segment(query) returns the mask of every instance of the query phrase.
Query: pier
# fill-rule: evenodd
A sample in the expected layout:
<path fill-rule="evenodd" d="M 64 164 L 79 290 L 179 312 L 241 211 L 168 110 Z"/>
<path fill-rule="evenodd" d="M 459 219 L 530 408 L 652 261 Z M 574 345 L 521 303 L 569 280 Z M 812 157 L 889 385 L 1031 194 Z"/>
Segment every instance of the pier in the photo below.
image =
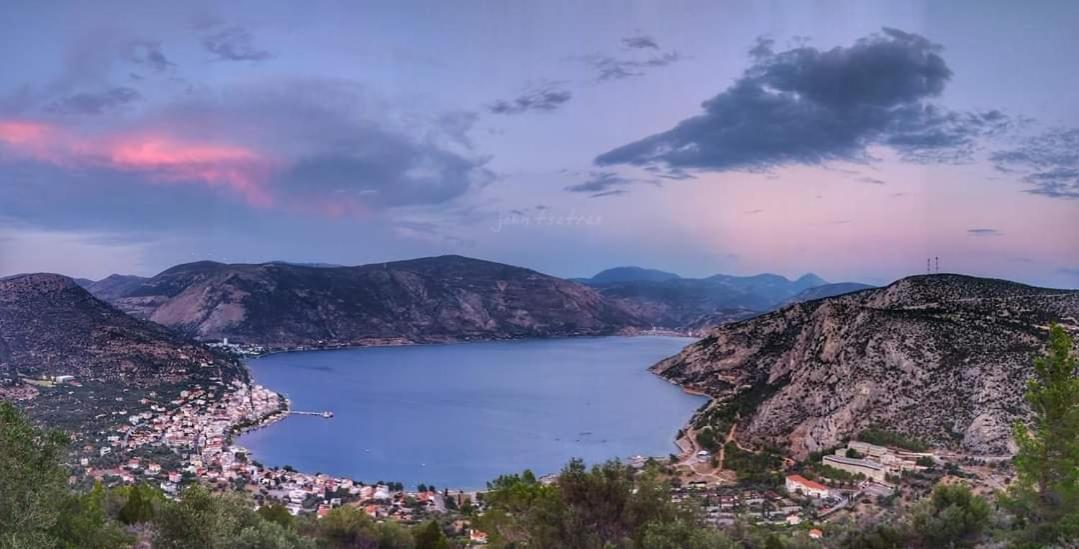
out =
<path fill-rule="evenodd" d="M 334 417 L 334 413 L 331 411 L 313 412 L 315 411 L 291 411 L 288 413 L 296 415 L 319 416 L 328 419 Z"/>

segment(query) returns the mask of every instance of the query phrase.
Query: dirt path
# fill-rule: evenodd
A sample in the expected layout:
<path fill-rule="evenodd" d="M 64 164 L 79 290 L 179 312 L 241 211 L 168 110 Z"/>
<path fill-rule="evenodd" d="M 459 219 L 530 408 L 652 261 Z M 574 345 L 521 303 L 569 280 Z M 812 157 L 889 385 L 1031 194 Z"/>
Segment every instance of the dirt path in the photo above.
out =
<path fill-rule="evenodd" d="M 732 424 L 725 438 L 724 443 L 720 448 L 718 459 L 718 469 L 722 470 L 725 465 L 725 452 L 726 444 L 734 440 L 734 436 L 737 424 L 737 418 Z"/>

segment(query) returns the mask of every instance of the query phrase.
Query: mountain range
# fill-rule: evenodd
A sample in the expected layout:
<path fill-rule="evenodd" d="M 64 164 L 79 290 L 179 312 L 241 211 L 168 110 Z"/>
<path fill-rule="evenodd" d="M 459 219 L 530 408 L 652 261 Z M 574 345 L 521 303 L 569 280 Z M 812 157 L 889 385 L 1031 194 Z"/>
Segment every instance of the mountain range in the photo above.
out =
<path fill-rule="evenodd" d="M 562 280 L 527 269 L 458 256 L 436 257 L 351 267 L 274 262 L 259 264 L 227 264 L 207 261 L 178 265 L 150 278 L 115 274 L 102 280 L 81 282 L 94 295 L 137 317 L 151 320 L 193 337 L 282 346 L 334 344 L 366 344 L 624 333 L 652 327 L 677 330 L 700 329 L 761 314 L 818 287 L 822 295 L 832 291 L 851 291 L 855 286 L 831 285 L 811 273 L 793 281 L 772 273 L 745 277 L 719 275 L 697 280 L 652 269 L 621 267 L 604 271 L 589 279 Z"/>
<path fill-rule="evenodd" d="M 1050 323 L 1061 323 L 1070 331 L 1079 332 L 1079 291 L 1038 288 L 1006 281 L 954 275 L 927 275 L 905 278 L 885 287 L 799 303 L 744 321 L 723 325 L 675 356 L 656 364 L 651 371 L 683 386 L 712 395 L 715 400 L 691 422 L 697 430 L 718 422 L 723 430 L 735 423 L 740 440 L 762 446 L 788 448 L 795 457 L 831 448 L 868 427 L 883 427 L 912 435 L 938 446 L 957 448 L 977 454 L 1009 453 L 1011 426 L 1030 412 L 1023 398 L 1025 384 L 1032 372 L 1032 357 L 1042 350 Z"/>
<path fill-rule="evenodd" d="M 603 295 L 652 325 L 663 328 L 702 331 L 727 322 L 749 318 L 791 302 L 822 298 L 872 287 L 864 284 L 850 283 L 831 284 L 812 273 L 806 274 L 793 281 L 780 275 L 767 273 L 750 276 L 736 276 L 719 274 L 704 278 L 685 278 L 673 273 L 637 267 L 620 267 L 603 271 L 589 279 L 574 279 L 595 288 Z"/>
<path fill-rule="evenodd" d="M 45 273 L 0 278 L 0 391 L 21 381 L 68 374 L 95 385 L 108 402 L 66 402 L 62 390 L 42 388 L 53 396 L 30 406 L 52 406 L 46 417 L 67 417 L 82 410 L 119 408 L 129 389 L 156 390 L 163 385 L 218 384 L 246 375 L 242 365 L 195 340 L 226 337 L 266 345 L 374 344 L 631 333 L 657 325 L 657 318 L 674 323 L 716 306 L 702 316 L 727 323 L 708 329 L 707 336 L 653 367 L 652 371 L 686 388 L 710 394 L 714 399 L 690 421 L 693 429 L 735 425 L 741 443 L 788 449 L 795 458 L 832 447 L 865 428 L 878 427 L 899 431 L 937 445 L 985 455 L 1010 452 L 1010 426 L 1028 415 L 1022 391 L 1051 322 L 1079 333 L 1079 291 L 1038 288 L 1006 281 L 954 275 L 911 276 L 879 289 L 846 284 L 811 285 L 821 281 L 809 276 L 793 281 L 774 275 L 689 279 L 644 272 L 640 281 L 631 269 L 582 284 L 529 270 L 455 255 L 352 267 L 200 262 L 176 266 L 152 277 L 113 276 L 91 283 Z M 735 301 L 773 309 L 762 314 Z"/>
<path fill-rule="evenodd" d="M 312 266 L 277 262 L 261 264 L 230 264 L 202 262 L 179 265 L 150 278 L 112 277 L 89 285 L 90 291 L 132 315 L 153 321 L 186 335 L 204 339 L 229 338 L 234 341 L 271 345 L 368 344 L 611 334 L 643 325 L 638 318 L 604 298 L 595 289 L 523 268 L 457 256 L 438 257 L 350 267 Z"/>

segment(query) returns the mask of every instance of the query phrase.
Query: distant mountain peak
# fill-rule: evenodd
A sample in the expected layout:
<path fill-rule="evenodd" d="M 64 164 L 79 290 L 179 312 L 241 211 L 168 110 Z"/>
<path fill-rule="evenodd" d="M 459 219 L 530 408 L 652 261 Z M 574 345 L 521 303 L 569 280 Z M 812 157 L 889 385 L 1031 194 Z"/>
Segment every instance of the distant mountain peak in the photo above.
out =
<path fill-rule="evenodd" d="M 645 268 L 636 266 L 622 266 L 604 270 L 593 276 L 590 280 L 595 283 L 605 283 L 628 282 L 642 281 L 647 282 L 659 282 L 682 279 L 679 275 L 661 270 Z"/>
<path fill-rule="evenodd" d="M 802 276 L 795 280 L 795 283 L 811 283 L 815 285 L 820 285 L 827 284 L 828 282 L 814 273 L 807 273 L 802 275 Z"/>
<path fill-rule="evenodd" d="M 227 266 L 227 264 L 210 260 L 201 260 L 193 262 L 176 265 L 158 274 L 161 275 L 172 274 L 176 273 L 198 271 L 211 270 Z"/>

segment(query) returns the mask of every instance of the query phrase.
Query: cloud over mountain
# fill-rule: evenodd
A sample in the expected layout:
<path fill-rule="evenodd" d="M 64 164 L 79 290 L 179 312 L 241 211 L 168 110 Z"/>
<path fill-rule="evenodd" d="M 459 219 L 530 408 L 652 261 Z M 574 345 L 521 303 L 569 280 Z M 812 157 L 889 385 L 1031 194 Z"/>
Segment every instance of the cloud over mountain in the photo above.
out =
<path fill-rule="evenodd" d="M 702 104 L 703 113 L 679 122 L 675 127 L 603 153 L 594 160 L 601 166 L 623 164 L 717 171 L 766 169 L 786 164 L 820 164 L 831 160 L 864 161 L 869 159 L 868 147 L 875 145 L 891 148 L 907 159 L 918 161 L 945 161 L 964 157 L 973 150 L 979 138 L 1006 129 L 1011 119 L 999 112 L 954 112 L 930 102 L 943 92 L 952 74 L 941 54 L 943 48 L 918 35 L 888 28 L 859 40 L 850 46 L 822 50 L 805 45 L 774 53 L 769 42 L 759 42 L 752 52 L 750 67 L 728 88 Z"/>

